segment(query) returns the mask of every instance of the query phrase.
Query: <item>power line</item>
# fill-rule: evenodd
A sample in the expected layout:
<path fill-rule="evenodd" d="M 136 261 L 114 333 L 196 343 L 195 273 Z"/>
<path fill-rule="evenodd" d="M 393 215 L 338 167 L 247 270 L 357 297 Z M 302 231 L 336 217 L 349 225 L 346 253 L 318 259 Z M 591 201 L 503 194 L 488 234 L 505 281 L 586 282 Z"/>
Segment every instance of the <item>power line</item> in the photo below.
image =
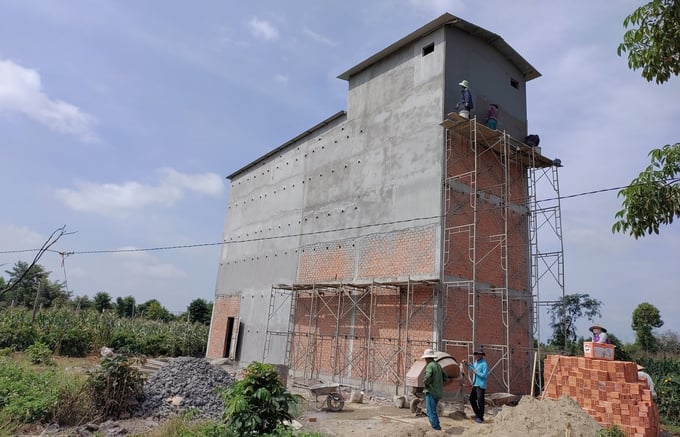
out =
<path fill-rule="evenodd" d="M 163 246 L 147 248 L 113 249 L 74 251 L 59 251 L 48 249 L 46 251 L 57 253 L 63 257 L 71 255 L 94 254 L 127 253 L 145 252 L 184 249 L 225 245 L 239 243 L 243 243 L 272 240 L 305 236 L 324 234 L 328 233 L 362 229 L 381 226 L 436 219 L 442 219 L 444 215 L 420 217 L 387 222 L 326 230 L 274 236 L 253 238 L 234 241 L 227 241 L 181 245 Z M 589 191 L 568 195 L 538 200 L 537 203 L 569 199 L 597 194 L 612 191 L 619 191 L 623 189 L 639 185 L 645 185 L 649 183 L 640 183 Z M 14 250 L 0 251 L 0 254 L 9 254 L 35 252 L 41 249 L 22 249 Z M 671 178 L 661 182 L 673 182 L 677 180 Z M 497 207 L 490 207 L 486 209 L 497 209 Z"/>

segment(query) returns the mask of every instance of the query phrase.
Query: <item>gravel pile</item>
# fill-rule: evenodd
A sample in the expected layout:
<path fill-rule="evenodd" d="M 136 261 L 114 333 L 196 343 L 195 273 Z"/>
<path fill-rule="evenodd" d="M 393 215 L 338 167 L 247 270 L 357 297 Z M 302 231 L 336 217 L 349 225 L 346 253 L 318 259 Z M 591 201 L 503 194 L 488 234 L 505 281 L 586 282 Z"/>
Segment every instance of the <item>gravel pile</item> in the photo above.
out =
<path fill-rule="evenodd" d="M 224 402 L 218 393 L 219 389 L 231 386 L 235 381 L 235 377 L 224 370 L 214 366 L 203 358 L 179 357 L 173 359 L 163 366 L 144 383 L 144 391 L 145 399 L 133 411 L 133 416 L 140 417 L 166 418 L 171 415 L 192 410 L 196 410 L 198 416 L 208 418 L 220 418 L 224 411 Z"/>

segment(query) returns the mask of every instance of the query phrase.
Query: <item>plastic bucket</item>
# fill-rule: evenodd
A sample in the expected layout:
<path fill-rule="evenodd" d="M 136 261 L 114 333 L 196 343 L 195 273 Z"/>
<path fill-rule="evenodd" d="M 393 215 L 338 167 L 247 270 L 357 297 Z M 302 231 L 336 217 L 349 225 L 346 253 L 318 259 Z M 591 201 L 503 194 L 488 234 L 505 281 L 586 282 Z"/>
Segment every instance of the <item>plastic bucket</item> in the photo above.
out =
<path fill-rule="evenodd" d="M 469 110 L 460 110 L 459 113 L 460 116 L 466 119 L 469 119 L 470 115 L 470 114 Z"/>

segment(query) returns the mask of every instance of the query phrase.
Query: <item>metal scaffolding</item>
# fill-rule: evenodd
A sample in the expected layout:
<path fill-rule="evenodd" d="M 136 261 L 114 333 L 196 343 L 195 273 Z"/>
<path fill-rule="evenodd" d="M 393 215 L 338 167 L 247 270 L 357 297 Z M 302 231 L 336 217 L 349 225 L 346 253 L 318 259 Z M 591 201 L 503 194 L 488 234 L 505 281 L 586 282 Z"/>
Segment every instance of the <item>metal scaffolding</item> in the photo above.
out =
<path fill-rule="evenodd" d="M 403 282 L 356 284 L 343 283 L 280 285 L 272 287 L 265 345 L 264 359 L 266 360 L 273 338 L 282 337 L 286 338 L 285 365 L 298 372 L 297 376 L 307 380 L 318 380 L 322 374 L 335 382 L 356 384 L 367 390 L 372 390 L 376 382 L 394 387 L 396 393 L 405 389 L 405 374 L 422 349 L 432 346 L 432 339 L 421 339 L 413 336 L 410 322 L 420 314 L 430 319 L 435 310 L 438 285 L 438 281 L 409 281 Z M 280 312 L 291 315 L 287 329 L 279 330 L 270 327 L 270 321 Z M 375 315 L 377 311 L 393 311 L 396 318 L 387 329 L 387 334 L 384 326 L 378 326 L 379 320 Z M 416 300 L 415 287 L 428 291 Z M 324 369 L 331 369 L 332 375 L 325 374 Z"/>
<path fill-rule="evenodd" d="M 511 362 L 519 346 L 510 344 L 514 325 L 527 319 L 527 337 L 534 336 L 540 345 L 540 293 L 549 279 L 555 283 L 548 287 L 564 294 L 564 270 L 558 175 L 559 161 L 545 158 L 538 147 L 531 147 L 501 131 L 489 129 L 476 121 L 450 114 L 441 124 L 447 131 L 444 196 L 441 280 L 350 284 L 341 283 L 274 285 L 271 291 L 263 360 L 272 353 L 272 344 L 285 345 L 285 364 L 305 380 L 317 380 L 322 376 L 336 382 L 357 385 L 371 391 L 376 383 L 394 387 L 395 393 L 406 392 L 405 374 L 422 349 L 434 346 L 471 356 L 474 349 L 481 346 L 494 355 L 491 375 L 508 392 L 512 382 L 521 377 L 516 368 L 529 372 L 525 367 Z M 501 325 L 498 341 L 481 342 L 478 330 L 480 302 L 485 299 L 493 299 Z M 443 336 L 445 325 L 464 318 L 471 328 L 469 333 Z M 526 356 L 533 354 L 534 361 L 541 351 L 534 348 L 532 338 L 526 338 Z M 394 318 L 390 327 L 378 326 L 385 311 L 391 311 Z M 464 274 L 453 275 L 446 271 L 448 265 L 466 265 Z M 411 326 L 427 317 L 431 324 L 431 332 Z M 492 232 L 481 232 L 479 224 L 480 218 L 491 222 Z M 484 272 L 493 271 L 494 281 L 479 277 L 484 265 Z M 526 254 L 511 259 L 510 252 Z"/>
<path fill-rule="evenodd" d="M 481 345 L 478 333 L 479 296 L 490 295 L 498 298 L 502 330 L 501 341 L 494 344 L 483 343 L 484 350 L 496 351 L 497 359 L 493 366 L 499 370 L 491 373 L 508 392 L 513 378 L 511 357 L 511 301 L 524 301 L 531 314 L 533 336 L 540 341 L 540 289 L 546 278 L 552 278 L 564 295 L 563 250 L 559 198 L 558 168 L 561 162 L 544 157 L 539 147 L 531 147 L 509 136 L 503 131 L 493 130 L 477 122 L 475 118 L 468 120 L 452 112 L 441 124 L 447 129 L 445 200 L 444 215 L 447 219 L 444 228 L 444 270 L 451 260 L 451 251 L 455 249 L 453 241 L 463 235 L 467 240 L 467 259 L 469 270 L 466 276 L 452 277 L 445 272 L 442 282 L 447 293 L 463 291 L 467 296 L 467 316 L 471 325 L 471 334 L 469 338 L 442 339 L 443 346 L 465 348 L 468 354 Z M 528 219 L 528 242 L 527 253 L 531 260 L 528 296 L 510 285 L 518 283 L 509 264 L 509 235 L 520 231 L 510 219 L 512 211 L 521 213 L 525 208 Z M 479 265 L 497 260 L 497 267 L 501 273 L 494 284 L 484 283 L 479 278 Z M 484 233 L 479 230 L 480 217 L 495 217 L 494 234 Z M 482 168 L 482 163 L 491 163 L 498 168 Z M 461 193 L 469 199 L 465 204 L 459 201 Z M 446 314 L 452 318 L 460 315 L 454 312 Z M 539 200 L 540 195 L 553 201 Z M 536 355 L 539 351 L 532 348 L 531 352 Z"/>

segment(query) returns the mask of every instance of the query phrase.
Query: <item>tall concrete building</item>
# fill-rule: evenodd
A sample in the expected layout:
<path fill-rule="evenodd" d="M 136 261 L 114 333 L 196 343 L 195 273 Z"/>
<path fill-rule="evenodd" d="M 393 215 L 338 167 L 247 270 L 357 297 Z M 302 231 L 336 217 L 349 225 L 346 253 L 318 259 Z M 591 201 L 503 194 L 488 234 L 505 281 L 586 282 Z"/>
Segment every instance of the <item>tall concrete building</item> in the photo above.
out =
<path fill-rule="evenodd" d="M 293 374 L 310 379 L 342 382 L 376 390 L 399 392 L 404 386 L 405 374 L 426 347 L 446 351 L 459 360 L 470 357 L 474 349 L 484 349 L 491 367 L 490 389 L 524 393 L 530 390 L 536 317 L 539 254 L 536 239 L 536 183 L 544 174 L 556 190 L 556 163 L 522 141 L 527 135 L 526 84 L 541 75 L 498 35 L 446 13 L 338 76 L 349 84 L 347 107 L 228 176 L 231 186 L 207 354 L 208 358 L 229 357 L 244 365 L 255 360 L 285 365 Z M 475 104 L 471 121 L 456 114 L 461 80 L 468 80 Z M 489 103 L 499 104 L 500 114 L 497 131 L 482 125 Z M 559 208 L 550 214 L 559 220 Z"/>

